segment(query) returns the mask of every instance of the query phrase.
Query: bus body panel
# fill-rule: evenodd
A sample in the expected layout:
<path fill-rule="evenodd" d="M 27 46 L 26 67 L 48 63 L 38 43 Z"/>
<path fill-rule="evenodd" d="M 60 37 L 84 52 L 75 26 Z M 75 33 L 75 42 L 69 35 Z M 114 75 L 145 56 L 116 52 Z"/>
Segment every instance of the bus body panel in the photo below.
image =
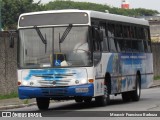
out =
<path fill-rule="evenodd" d="M 50 87 L 46 88 L 40 87 L 30 87 L 22 86 L 18 87 L 19 97 L 21 99 L 28 99 L 32 98 L 45 97 L 55 99 L 64 99 L 64 98 L 66 99 L 71 98 L 73 99 L 75 97 L 91 97 L 95 94 L 93 92 L 94 87 L 93 86 L 95 85 L 91 84 L 88 84 L 84 85 L 71 86 L 65 87 Z"/>
<path fill-rule="evenodd" d="M 136 75 L 138 71 L 140 71 L 141 77 L 141 87 L 143 88 L 147 88 L 151 86 L 153 82 L 153 67 L 152 60 L 153 62 L 152 54 L 150 53 L 102 53 L 102 57 L 101 61 L 97 67 L 99 69 L 102 64 L 102 69 L 103 73 L 101 75 L 98 69 L 96 70 L 97 75 L 99 72 L 99 77 L 103 77 L 104 79 L 105 73 L 107 73 L 108 72 L 111 76 L 111 94 L 135 90 L 136 79 Z"/>
<path fill-rule="evenodd" d="M 110 73 L 111 77 L 111 94 L 119 93 L 129 91 L 135 90 L 136 80 L 136 75 L 138 71 L 140 71 L 141 77 L 141 88 L 148 88 L 152 85 L 153 81 L 153 64 L 151 64 L 153 60 L 152 55 L 151 53 L 102 53 L 102 57 L 100 62 L 95 68 L 95 75 L 94 96 L 104 95 L 103 87 L 104 89 L 104 78 L 106 72 Z"/>
<path fill-rule="evenodd" d="M 40 97 L 57 97 L 76 96 L 94 96 L 94 87 L 93 83 L 88 83 L 88 78 L 93 79 L 91 76 L 93 76 L 91 70 L 88 71 L 87 68 L 60 68 L 54 69 L 56 68 L 51 69 L 47 68 L 45 69 L 26 69 L 18 70 L 18 78 L 20 83 L 21 81 L 21 84 L 18 89 L 19 91 L 19 97 L 22 99 Z"/>

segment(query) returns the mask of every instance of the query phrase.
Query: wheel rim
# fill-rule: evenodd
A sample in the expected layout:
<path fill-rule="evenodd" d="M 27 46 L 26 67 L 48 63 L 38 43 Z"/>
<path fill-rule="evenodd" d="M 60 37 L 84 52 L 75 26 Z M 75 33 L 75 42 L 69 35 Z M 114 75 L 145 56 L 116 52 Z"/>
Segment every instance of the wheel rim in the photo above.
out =
<path fill-rule="evenodd" d="M 107 96 L 108 98 L 107 94 L 108 94 L 107 90 L 107 86 L 105 84 L 104 89 L 104 100 L 106 103 L 107 100 Z"/>
<path fill-rule="evenodd" d="M 140 96 L 140 90 L 139 79 L 137 81 L 137 95 Z"/>

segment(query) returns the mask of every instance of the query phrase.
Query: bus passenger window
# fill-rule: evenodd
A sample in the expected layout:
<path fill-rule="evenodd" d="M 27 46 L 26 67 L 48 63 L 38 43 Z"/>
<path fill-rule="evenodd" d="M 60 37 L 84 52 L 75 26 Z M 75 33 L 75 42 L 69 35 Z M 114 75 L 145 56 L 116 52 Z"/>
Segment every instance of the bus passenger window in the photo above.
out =
<path fill-rule="evenodd" d="M 144 48 L 143 41 L 141 40 L 133 40 L 132 43 L 132 51 L 135 52 L 144 52 Z"/>
<path fill-rule="evenodd" d="M 120 52 L 125 52 L 125 41 L 122 39 L 117 39 L 117 51 Z"/>
<path fill-rule="evenodd" d="M 149 36 L 148 29 L 144 29 L 144 34 L 145 40 L 149 40 Z"/>
<path fill-rule="evenodd" d="M 116 48 L 116 41 L 114 37 L 115 37 L 114 34 L 115 30 L 114 29 L 114 25 L 113 24 L 109 24 L 108 29 L 108 36 L 110 49 L 111 52 L 116 52 L 117 51 Z"/>
<path fill-rule="evenodd" d="M 110 32 L 108 32 L 109 41 L 110 47 L 110 51 L 112 52 L 116 52 L 116 40 L 114 39 L 114 35 Z"/>
<path fill-rule="evenodd" d="M 147 52 L 148 52 L 148 48 L 147 41 L 145 40 L 143 41 L 144 47 L 144 51 Z"/>
<path fill-rule="evenodd" d="M 105 31 L 105 29 L 100 30 L 103 32 L 103 36 L 102 49 L 104 51 L 108 51 L 108 41 Z"/>
<path fill-rule="evenodd" d="M 132 52 L 132 49 L 131 40 L 126 40 L 125 43 L 125 51 L 128 52 Z"/>
<path fill-rule="evenodd" d="M 151 41 L 146 42 L 149 44 L 147 44 L 148 48 L 148 52 L 151 52 Z"/>

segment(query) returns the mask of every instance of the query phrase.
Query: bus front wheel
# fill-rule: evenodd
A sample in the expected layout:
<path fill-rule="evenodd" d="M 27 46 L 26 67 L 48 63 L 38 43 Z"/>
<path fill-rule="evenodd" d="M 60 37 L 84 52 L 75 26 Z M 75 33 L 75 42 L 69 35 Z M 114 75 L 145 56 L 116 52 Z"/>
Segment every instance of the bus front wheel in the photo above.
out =
<path fill-rule="evenodd" d="M 96 101 L 98 105 L 103 106 L 108 105 L 110 101 L 110 97 L 108 93 L 108 90 L 106 85 L 104 85 L 104 95 L 103 96 L 99 96 L 95 98 L 95 102 Z"/>
<path fill-rule="evenodd" d="M 36 98 L 37 105 L 40 111 L 41 110 L 47 110 L 49 106 L 50 100 L 49 98 Z"/>
<path fill-rule="evenodd" d="M 75 98 L 75 102 L 79 103 L 83 102 L 83 99 L 81 98 Z"/>
<path fill-rule="evenodd" d="M 88 97 L 84 99 L 85 104 L 86 103 L 90 103 L 92 101 L 92 97 Z"/>

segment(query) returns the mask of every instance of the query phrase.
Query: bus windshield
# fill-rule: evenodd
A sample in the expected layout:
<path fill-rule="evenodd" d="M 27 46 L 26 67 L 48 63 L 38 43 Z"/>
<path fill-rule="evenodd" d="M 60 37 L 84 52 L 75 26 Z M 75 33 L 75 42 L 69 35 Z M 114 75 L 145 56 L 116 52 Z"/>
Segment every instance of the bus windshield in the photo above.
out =
<path fill-rule="evenodd" d="M 90 66 L 92 65 L 90 45 L 88 43 L 88 26 L 75 26 L 71 27 L 65 26 L 67 27 L 58 27 L 38 28 L 34 28 L 36 27 L 25 29 L 21 29 L 19 30 L 20 38 L 20 43 L 19 64 L 21 68 L 33 68 L 50 67 L 54 67 L 83 66 Z M 45 39 L 45 43 L 43 42 Z"/>

